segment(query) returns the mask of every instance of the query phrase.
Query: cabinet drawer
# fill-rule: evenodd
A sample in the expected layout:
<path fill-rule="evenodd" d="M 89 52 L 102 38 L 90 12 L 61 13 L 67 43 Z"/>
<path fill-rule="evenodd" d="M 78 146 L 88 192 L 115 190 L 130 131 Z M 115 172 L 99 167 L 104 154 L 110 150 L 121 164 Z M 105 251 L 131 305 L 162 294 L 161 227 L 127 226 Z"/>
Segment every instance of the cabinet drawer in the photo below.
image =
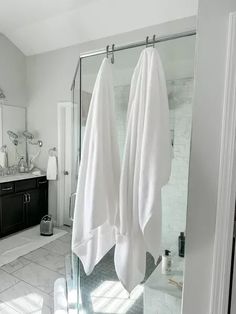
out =
<path fill-rule="evenodd" d="M 37 184 L 36 179 L 29 179 L 27 180 L 16 181 L 15 184 L 15 192 L 19 192 L 28 190 L 36 188 Z"/>
<path fill-rule="evenodd" d="M 0 184 L 0 195 L 4 195 L 9 194 L 14 192 L 14 183 L 12 182 L 8 182 Z"/>

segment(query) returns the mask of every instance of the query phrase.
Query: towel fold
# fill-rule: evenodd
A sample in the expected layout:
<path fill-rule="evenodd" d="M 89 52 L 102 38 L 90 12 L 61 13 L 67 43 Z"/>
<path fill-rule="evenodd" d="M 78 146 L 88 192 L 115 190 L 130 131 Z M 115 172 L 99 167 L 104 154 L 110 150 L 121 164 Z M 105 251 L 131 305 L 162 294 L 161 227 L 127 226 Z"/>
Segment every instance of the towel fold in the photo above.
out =
<path fill-rule="evenodd" d="M 57 180 L 57 160 L 56 156 L 49 156 L 48 160 L 47 169 L 47 179 L 50 180 Z"/>
<path fill-rule="evenodd" d="M 73 230 L 72 235 L 72 251 L 79 257 L 83 264 L 86 274 L 89 275 L 93 270 L 95 266 L 112 247 L 115 243 L 115 222 L 117 217 L 119 188 L 120 164 L 117 136 L 115 128 L 114 98 L 113 89 L 111 67 L 109 60 L 105 58 L 102 63 L 95 84 L 91 100 L 84 136 L 78 180 L 74 214 Z"/>
<path fill-rule="evenodd" d="M 120 199 L 119 221 L 115 252 L 115 266 L 118 277 L 128 292 L 132 291 L 132 289 L 144 279 L 146 263 L 146 251 L 150 252 L 156 260 L 158 259 L 161 239 L 162 216 L 161 201 L 161 189 L 163 185 L 167 183 L 170 175 L 171 167 L 171 148 L 169 122 L 169 111 L 165 77 L 161 61 L 157 49 L 150 47 L 144 50 L 141 55 L 132 77 L 127 119 L 127 131 L 121 175 L 120 186 Z"/>

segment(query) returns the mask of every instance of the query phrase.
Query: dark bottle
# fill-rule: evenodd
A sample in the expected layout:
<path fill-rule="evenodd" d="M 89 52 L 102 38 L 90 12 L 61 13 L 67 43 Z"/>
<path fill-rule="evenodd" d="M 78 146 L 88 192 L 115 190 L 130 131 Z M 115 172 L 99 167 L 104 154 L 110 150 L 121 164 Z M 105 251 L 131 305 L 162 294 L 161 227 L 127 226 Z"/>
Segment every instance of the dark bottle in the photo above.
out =
<path fill-rule="evenodd" d="M 178 238 L 178 243 L 179 255 L 180 257 L 184 257 L 185 253 L 185 237 L 184 232 L 181 232 Z"/>

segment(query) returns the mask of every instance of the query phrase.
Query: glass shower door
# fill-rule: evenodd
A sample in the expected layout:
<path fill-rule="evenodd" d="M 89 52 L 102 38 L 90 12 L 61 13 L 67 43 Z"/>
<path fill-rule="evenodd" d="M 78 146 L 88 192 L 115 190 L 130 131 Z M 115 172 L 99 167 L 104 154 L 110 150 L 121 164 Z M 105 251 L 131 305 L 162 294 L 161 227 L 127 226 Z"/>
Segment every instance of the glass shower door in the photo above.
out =
<path fill-rule="evenodd" d="M 97 265 L 90 276 L 86 276 L 79 260 L 74 255 L 73 260 L 75 270 L 74 281 L 78 286 L 78 293 L 77 306 L 79 313 L 88 314 L 100 314 L 105 313 L 114 314 L 118 313 L 123 314 L 156 314 L 158 309 L 158 314 L 181 313 L 181 306 L 182 290 L 172 285 L 169 278 L 179 282 L 183 282 L 183 272 L 184 258 L 178 256 L 178 234 L 185 231 L 187 203 L 188 169 L 190 150 L 192 107 L 194 56 L 195 36 L 187 38 L 178 39 L 158 44 L 158 49 L 161 56 L 166 74 L 170 114 L 170 131 L 172 135 L 173 149 L 172 171 L 170 181 L 162 190 L 162 210 L 163 214 L 162 229 L 162 250 L 167 249 L 172 252 L 173 267 L 171 276 L 162 276 L 159 263 L 155 264 L 151 255 L 147 252 L 146 261 L 146 275 L 144 281 L 134 289 L 130 295 L 123 288 L 117 277 L 114 266 L 114 248 L 111 249 Z M 122 157 L 126 131 L 126 117 L 131 78 L 141 52 L 143 48 L 134 48 L 132 49 L 115 53 L 115 63 L 112 67 L 114 82 L 116 119 L 121 159 Z M 82 60 L 81 75 L 81 86 L 77 81 L 77 88 L 74 92 L 76 96 L 74 97 L 76 122 L 75 130 L 77 146 L 80 134 L 82 143 L 92 93 L 97 74 L 104 56 L 94 56 Z M 79 85 L 81 89 L 81 118 L 77 105 L 79 101 Z M 78 170 L 75 165 L 75 186 L 77 178 Z M 80 146 L 75 154 L 78 158 Z"/>

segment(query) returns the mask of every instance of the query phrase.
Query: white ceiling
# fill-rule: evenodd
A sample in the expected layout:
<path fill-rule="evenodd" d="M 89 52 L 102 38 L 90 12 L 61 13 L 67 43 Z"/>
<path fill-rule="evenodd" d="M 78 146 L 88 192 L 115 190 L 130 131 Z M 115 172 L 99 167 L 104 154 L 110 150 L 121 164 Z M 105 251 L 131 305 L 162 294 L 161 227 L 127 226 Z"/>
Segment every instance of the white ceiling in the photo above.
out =
<path fill-rule="evenodd" d="M 177 19 L 195 15 L 197 14 L 197 0 L 92 0 L 0 0 L 0 32 L 10 39 L 24 54 L 31 55 L 73 45 L 80 43 L 105 37 Z"/>

